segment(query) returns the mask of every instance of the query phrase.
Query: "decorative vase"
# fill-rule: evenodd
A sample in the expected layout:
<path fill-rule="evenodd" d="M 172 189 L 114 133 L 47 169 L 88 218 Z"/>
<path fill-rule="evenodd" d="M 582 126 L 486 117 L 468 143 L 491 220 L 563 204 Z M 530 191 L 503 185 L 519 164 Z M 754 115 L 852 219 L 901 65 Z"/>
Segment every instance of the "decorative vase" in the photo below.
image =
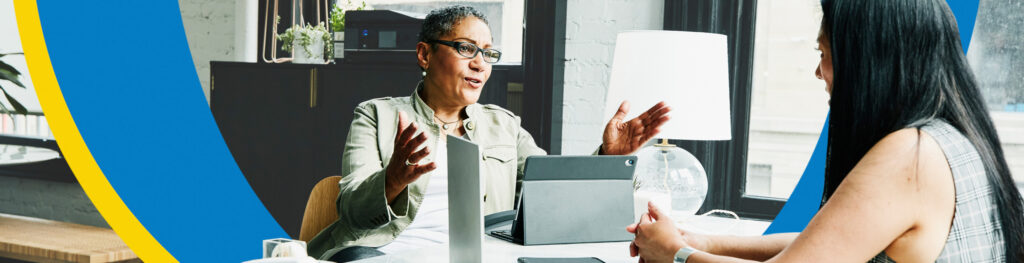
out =
<path fill-rule="evenodd" d="M 294 43 L 292 47 L 294 52 L 293 55 L 293 63 L 302 64 L 325 64 L 324 55 L 324 43 L 322 39 L 312 39 L 308 47 L 309 53 L 306 52 L 306 49 L 299 45 L 295 44 Z"/>
<path fill-rule="evenodd" d="M 693 215 L 700 209 L 707 195 L 708 187 L 708 182 L 705 170 L 696 158 L 691 154 L 683 149 L 670 144 L 660 145 L 644 147 L 636 154 L 638 158 L 635 176 L 635 213 L 640 214 L 647 212 L 646 201 L 653 201 L 655 205 L 677 219 Z"/>

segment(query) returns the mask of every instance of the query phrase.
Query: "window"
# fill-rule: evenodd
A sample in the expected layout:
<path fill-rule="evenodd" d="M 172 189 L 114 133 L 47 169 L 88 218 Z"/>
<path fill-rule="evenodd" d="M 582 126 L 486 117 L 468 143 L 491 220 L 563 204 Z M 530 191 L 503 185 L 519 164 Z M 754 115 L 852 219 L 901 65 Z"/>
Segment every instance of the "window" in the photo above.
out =
<path fill-rule="evenodd" d="M 750 124 L 751 90 L 753 78 L 756 16 L 757 6 L 756 2 L 769 2 L 751 0 L 729 1 L 706 0 L 686 1 L 665 0 L 665 29 L 716 33 L 726 35 L 729 55 L 730 93 L 732 120 L 732 139 L 728 141 L 670 141 L 694 154 L 704 166 L 709 176 L 709 195 L 699 213 L 714 209 L 725 209 L 734 211 L 742 217 L 766 219 L 774 218 L 785 204 L 785 199 L 767 196 L 760 196 L 746 193 L 745 181 L 748 173 L 747 160 L 748 139 L 752 138 L 747 131 Z M 750 173 L 769 174 L 775 169 L 764 165 L 749 166 Z M 813 45 L 808 47 L 813 53 Z"/>
<path fill-rule="evenodd" d="M 967 57 L 991 112 L 992 117 L 1001 140 L 1006 159 L 1019 189 L 1024 189 L 1024 71 L 1019 70 L 1024 68 L 1024 5 L 1018 2 L 1012 1 L 981 0 L 977 18 Z"/>
<path fill-rule="evenodd" d="M 13 67 L 20 72 L 19 82 L 24 84 L 25 88 L 19 87 L 13 83 L 6 80 L 0 80 L 0 86 L 13 97 L 23 104 L 28 111 L 26 115 L 11 113 L 0 112 L 0 135 L 13 135 L 43 138 L 53 138 L 41 109 L 32 84 L 25 58 L 22 54 L 22 48 L 15 17 L 13 6 L 0 7 L 0 36 L 6 36 L 0 39 L 0 54 L 8 54 L 0 57 L 0 61 Z M 5 108 L 12 108 L 5 98 L 0 100 Z"/>
<path fill-rule="evenodd" d="M 708 32 L 725 34 L 729 37 L 730 70 L 734 137 L 731 141 L 710 143 L 683 141 L 673 142 L 695 154 L 709 173 L 721 176 L 711 176 L 709 196 L 702 210 L 721 208 L 732 210 L 744 217 L 771 219 L 778 213 L 805 169 L 828 112 L 825 84 L 813 75 L 819 58 L 814 50 L 821 14 L 819 0 L 769 1 L 715 1 L 711 0 L 679 1 L 665 0 L 665 29 Z M 1024 5 L 1011 1 L 981 0 L 968 56 L 991 111 L 1009 165 L 1019 188 L 1024 188 L 1024 72 L 1016 69 L 1024 68 Z"/>
<path fill-rule="evenodd" d="M 819 30 L 821 15 L 819 0 L 793 0 L 789 1 L 758 1 L 755 34 L 750 113 L 749 138 L 745 194 L 782 198 L 788 198 L 801 176 L 811 156 L 829 110 L 825 83 L 814 76 L 819 60 L 816 38 Z"/>
<path fill-rule="evenodd" d="M 492 31 L 492 35 L 495 45 L 503 52 L 501 64 L 521 64 L 523 60 L 523 52 L 524 0 L 499 0 L 465 1 L 414 0 L 366 0 L 367 7 L 374 9 L 385 9 L 426 14 L 435 9 L 446 6 L 455 5 L 463 5 L 470 6 L 484 14 L 487 18 Z"/>

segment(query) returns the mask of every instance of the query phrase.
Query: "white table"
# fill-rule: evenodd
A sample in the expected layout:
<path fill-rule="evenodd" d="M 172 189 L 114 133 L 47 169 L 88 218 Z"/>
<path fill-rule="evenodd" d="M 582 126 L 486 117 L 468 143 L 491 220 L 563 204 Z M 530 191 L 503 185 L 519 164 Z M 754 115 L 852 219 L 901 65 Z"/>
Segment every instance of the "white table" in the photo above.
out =
<path fill-rule="evenodd" d="M 629 257 L 628 242 L 587 243 L 577 244 L 524 246 L 497 239 L 486 235 L 483 246 L 483 250 L 485 262 L 501 262 L 515 263 L 519 257 L 596 257 L 608 263 L 616 263 L 637 262 L 637 258 Z M 706 233 L 730 235 L 761 235 L 771 222 L 764 221 L 742 220 L 714 217 L 692 217 L 684 222 L 676 222 L 684 229 L 701 233 Z M 446 244 L 431 247 L 356 261 L 362 263 L 385 262 L 389 263 L 410 262 L 448 262 L 448 248 Z"/>
<path fill-rule="evenodd" d="M 14 165 L 32 163 L 45 161 L 55 159 L 60 157 L 60 153 L 56 151 L 49 149 L 37 147 L 21 145 L 0 144 L 0 166 Z"/>

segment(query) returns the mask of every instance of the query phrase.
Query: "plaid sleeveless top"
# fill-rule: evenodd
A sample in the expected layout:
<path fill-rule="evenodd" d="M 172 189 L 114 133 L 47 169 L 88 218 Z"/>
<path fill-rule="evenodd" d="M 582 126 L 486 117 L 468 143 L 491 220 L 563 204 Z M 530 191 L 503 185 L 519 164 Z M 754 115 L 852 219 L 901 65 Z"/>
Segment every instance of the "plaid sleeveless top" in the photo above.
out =
<path fill-rule="evenodd" d="M 920 128 L 933 137 L 942 149 L 952 172 L 955 188 L 955 210 L 951 228 L 944 247 L 936 262 L 1006 262 L 1001 222 L 997 210 L 992 184 L 987 178 L 983 162 L 975 147 L 954 127 L 942 120 L 935 119 Z M 895 262 L 883 252 L 868 262 Z"/>

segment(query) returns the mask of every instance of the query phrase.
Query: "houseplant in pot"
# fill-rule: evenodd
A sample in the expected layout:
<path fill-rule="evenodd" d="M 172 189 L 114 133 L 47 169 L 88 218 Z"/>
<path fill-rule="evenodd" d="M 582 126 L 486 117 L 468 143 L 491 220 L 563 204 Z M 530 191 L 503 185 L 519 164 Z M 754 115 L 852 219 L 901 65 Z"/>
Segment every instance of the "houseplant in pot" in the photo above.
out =
<path fill-rule="evenodd" d="M 294 26 L 287 29 L 284 33 L 277 35 L 277 39 L 282 42 L 281 46 L 282 50 L 293 53 L 293 63 L 316 64 L 322 64 L 326 63 L 325 54 L 332 54 L 333 48 L 331 44 L 331 34 L 323 23 L 314 26 L 308 24 Z M 281 19 L 278 16 L 277 20 Z"/>
<path fill-rule="evenodd" d="M 362 10 L 367 9 L 366 3 L 362 1 L 359 6 L 354 5 L 351 0 L 347 0 L 344 5 L 339 1 L 332 9 L 330 13 L 329 22 L 332 33 L 333 31 L 334 49 L 337 54 L 333 54 L 335 58 L 343 58 L 343 57 L 345 22 L 345 12 L 351 10 Z"/>

